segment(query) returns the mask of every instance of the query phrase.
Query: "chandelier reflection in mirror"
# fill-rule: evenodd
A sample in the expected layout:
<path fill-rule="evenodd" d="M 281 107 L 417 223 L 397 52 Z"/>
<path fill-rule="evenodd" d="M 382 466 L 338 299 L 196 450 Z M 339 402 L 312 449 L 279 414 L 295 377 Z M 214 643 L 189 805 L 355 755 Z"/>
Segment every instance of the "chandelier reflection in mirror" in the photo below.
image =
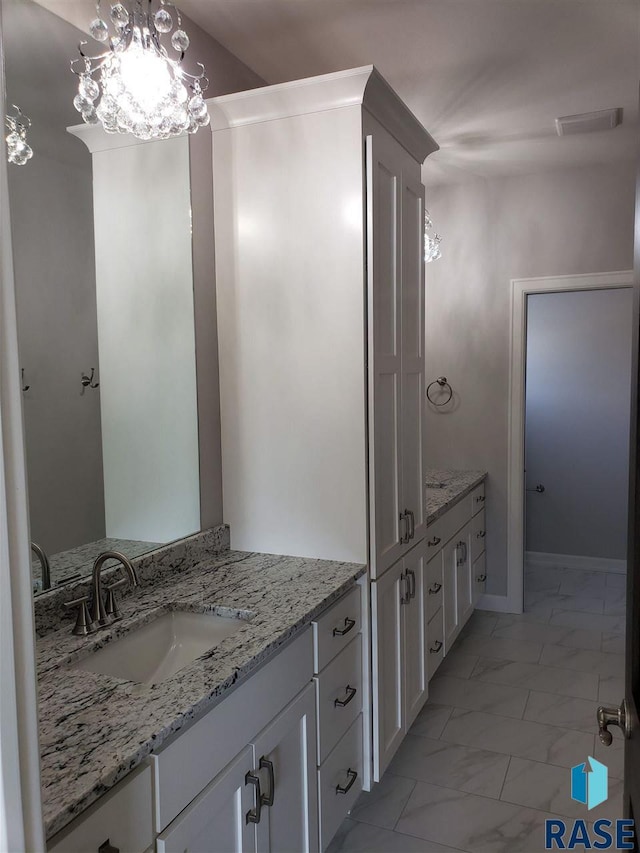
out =
<path fill-rule="evenodd" d="M 33 151 L 26 141 L 26 134 L 31 125 L 30 119 L 22 113 L 18 106 L 12 105 L 13 110 L 15 111 L 15 115 L 6 115 L 5 122 L 7 128 L 9 132 L 5 138 L 7 149 L 7 156 L 8 162 L 17 165 L 25 165 L 27 161 L 33 157 Z"/>
<path fill-rule="evenodd" d="M 172 3 L 163 0 L 153 9 L 153 0 L 132 0 L 127 4 L 118 1 L 109 7 L 108 21 L 102 17 L 98 0 L 95 19 L 90 24 L 90 34 L 106 48 L 96 56 L 88 56 L 84 49 L 88 42 L 79 44 L 80 56 L 71 62 L 71 68 L 79 79 L 78 91 L 73 104 L 87 124 L 101 124 L 108 133 L 130 133 L 143 140 L 168 138 L 186 132 L 193 133 L 209 123 L 209 115 L 202 93 L 208 86 L 204 65 L 197 63 L 201 73 L 194 75 L 188 73 L 181 67 L 189 44 L 189 37 L 183 29 L 180 13 Z"/>
<path fill-rule="evenodd" d="M 440 246 L 442 238 L 439 234 L 435 232 L 433 224 L 429 212 L 425 209 L 425 231 L 424 235 L 425 251 L 425 262 L 428 263 L 441 258 L 442 256 Z"/>

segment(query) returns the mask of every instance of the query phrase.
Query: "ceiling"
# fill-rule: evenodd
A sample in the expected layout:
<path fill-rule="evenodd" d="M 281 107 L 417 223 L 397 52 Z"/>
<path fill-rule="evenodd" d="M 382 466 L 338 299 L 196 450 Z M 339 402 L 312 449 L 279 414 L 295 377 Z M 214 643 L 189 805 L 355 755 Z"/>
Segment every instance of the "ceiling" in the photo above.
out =
<path fill-rule="evenodd" d="M 630 0 L 179 0 L 182 10 L 271 84 L 372 63 L 377 67 L 441 146 L 424 167 L 424 180 L 432 184 L 469 177 L 527 173 L 573 165 L 631 160 L 636 156 L 638 128 L 640 5 Z M 613 107 L 624 108 L 624 125 L 610 131 L 558 138 L 554 118 Z M 48 5 L 65 5 L 65 0 L 49 0 Z"/>

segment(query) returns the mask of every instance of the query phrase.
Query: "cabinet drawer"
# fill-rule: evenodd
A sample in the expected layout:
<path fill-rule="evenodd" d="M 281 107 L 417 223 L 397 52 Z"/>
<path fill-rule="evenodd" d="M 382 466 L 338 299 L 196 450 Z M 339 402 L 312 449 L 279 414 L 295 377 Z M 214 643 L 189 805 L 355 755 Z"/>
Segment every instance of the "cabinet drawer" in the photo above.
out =
<path fill-rule="evenodd" d="M 301 636 L 287 646 L 232 693 L 184 732 L 150 756 L 155 775 L 156 831 L 161 832 L 246 745 L 250 737 L 263 728 L 311 681 L 313 660 L 311 630 L 305 630 Z"/>
<path fill-rule="evenodd" d="M 326 849 L 346 815 L 353 807 L 362 789 L 363 761 L 363 731 L 362 714 L 357 718 L 318 771 L 318 782 L 320 814 L 320 850 Z"/>
<path fill-rule="evenodd" d="M 473 573 L 472 577 L 473 587 L 473 600 L 475 604 L 478 599 L 486 591 L 486 554 L 483 552 L 473 564 Z"/>
<path fill-rule="evenodd" d="M 428 623 L 427 636 L 427 646 L 428 650 L 427 659 L 427 666 L 428 678 L 431 679 L 444 657 L 444 635 L 443 610 L 441 607 Z"/>
<path fill-rule="evenodd" d="M 484 552 L 485 548 L 485 538 L 486 534 L 485 519 L 485 510 L 483 509 L 472 518 L 471 535 L 471 558 L 473 563 L 480 554 Z"/>
<path fill-rule="evenodd" d="M 472 491 L 468 499 L 471 505 L 471 514 L 474 515 L 484 508 L 485 502 L 485 484 L 483 482 Z"/>
<path fill-rule="evenodd" d="M 153 843 L 152 788 L 151 769 L 147 765 L 136 769 L 78 818 L 67 828 L 52 838 L 47 847 L 48 853 L 96 853 L 107 840 L 111 846 L 127 853 L 142 853 Z"/>
<path fill-rule="evenodd" d="M 439 518 L 427 527 L 426 531 L 427 547 L 427 559 L 430 559 L 432 555 L 438 545 L 442 546 L 448 542 L 467 522 L 471 516 L 467 497 L 452 506 Z M 429 546 L 429 542 L 434 543 Z"/>
<path fill-rule="evenodd" d="M 425 596 L 426 600 L 426 618 L 428 623 L 442 606 L 443 600 L 443 571 L 442 552 L 441 552 L 427 564 L 426 571 Z"/>
<path fill-rule="evenodd" d="M 362 645 L 361 636 L 359 633 L 346 648 L 314 680 L 316 684 L 318 740 L 318 764 L 321 764 L 347 730 L 362 709 Z"/>
<path fill-rule="evenodd" d="M 313 622 L 314 648 L 314 664 L 315 672 L 319 673 L 337 654 L 343 650 L 360 630 L 361 624 L 361 591 L 359 585 L 355 587 L 340 599 Z"/>

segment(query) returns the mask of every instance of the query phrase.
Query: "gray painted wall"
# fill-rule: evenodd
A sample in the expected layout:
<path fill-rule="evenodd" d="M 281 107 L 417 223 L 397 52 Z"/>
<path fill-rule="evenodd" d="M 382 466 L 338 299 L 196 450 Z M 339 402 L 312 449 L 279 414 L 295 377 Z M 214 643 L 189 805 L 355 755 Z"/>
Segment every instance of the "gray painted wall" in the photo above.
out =
<path fill-rule="evenodd" d="M 510 279 L 631 269 L 633 262 L 635 167 L 630 162 L 490 180 L 478 180 L 427 189 L 427 206 L 442 237 L 443 258 L 427 266 L 426 287 L 426 350 L 427 380 L 446 374 L 456 392 L 456 404 L 452 411 L 434 411 L 427 405 L 427 465 L 457 468 L 485 468 L 489 473 L 487 488 L 487 519 L 488 593 L 506 594 L 507 558 L 507 468 L 510 341 Z"/>
<path fill-rule="evenodd" d="M 626 559 L 629 428 L 631 368 L 631 338 L 632 290 L 618 289 L 529 295 L 527 303 L 526 433 L 526 456 L 527 486 L 543 483 L 545 493 L 526 493 L 526 551 L 605 558 Z"/>

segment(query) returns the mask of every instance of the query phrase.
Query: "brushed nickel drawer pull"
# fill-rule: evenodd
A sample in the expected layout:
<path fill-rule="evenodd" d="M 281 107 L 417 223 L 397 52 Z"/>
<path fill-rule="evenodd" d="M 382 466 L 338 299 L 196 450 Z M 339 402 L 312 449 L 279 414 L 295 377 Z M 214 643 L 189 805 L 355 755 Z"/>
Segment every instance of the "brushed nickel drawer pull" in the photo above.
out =
<path fill-rule="evenodd" d="M 442 542 L 440 541 L 442 541 L 440 537 L 434 535 L 433 539 L 428 541 L 427 543 L 428 547 L 432 547 L 436 546 Z"/>
<path fill-rule="evenodd" d="M 486 536 L 486 532 L 483 530 L 481 531 L 480 531 L 476 534 L 477 538 L 483 538 Z"/>
<path fill-rule="evenodd" d="M 334 707 L 344 707 L 348 705 L 353 699 L 356 695 L 357 691 L 357 688 L 352 687 L 349 685 L 346 686 L 346 699 L 334 699 Z"/>
<path fill-rule="evenodd" d="M 429 649 L 430 653 L 438 653 L 442 648 L 443 644 L 440 640 L 436 640 L 434 646 Z"/>
<path fill-rule="evenodd" d="M 344 787 L 338 784 L 336 787 L 336 794 L 347 794 L 355 782 L 358 776 L 358 773 L 350 768 L 347 771 L 347 775 L 349 779 L 348 783 Z"/>
<path fill-rule="evenodd" d="M 428 592 L 430 596 L 431 595 L 436 595 L 441 590 L 442 586 L 442 584 L 438 582 L 435 582 L 433 586 L 429 588 Z"/>
<path fill-rule="evenodd" d="M 485 501 L 485 496 L 483 495 L 479 495 L 476 497 L 476 501 L 477 503 L 481 503 Z"/>
<path fill-rule="evenodd" d="M 487 577 L 486 574 L 482 574 L 476 577 L 477 582 L 481 583 L 485 582 Z"/>
<path fill-rule="evenodd" d="M 333 636 L 343 636 L 350 632 L 356 624 L 356 620 L 352 619 L 348 617 L 345 617 L 344 624 L 344 628 L 333 628 Z"/>

